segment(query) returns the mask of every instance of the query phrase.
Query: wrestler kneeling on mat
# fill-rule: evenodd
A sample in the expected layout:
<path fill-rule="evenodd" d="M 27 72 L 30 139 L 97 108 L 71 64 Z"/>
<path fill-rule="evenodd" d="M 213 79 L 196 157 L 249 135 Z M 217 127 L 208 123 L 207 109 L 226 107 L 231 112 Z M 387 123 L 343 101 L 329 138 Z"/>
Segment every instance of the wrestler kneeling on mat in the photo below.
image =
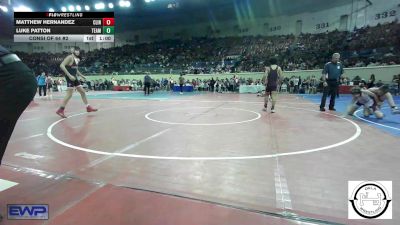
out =
<path fill-rule="evenodd" d="M 351 92 L 353 97 L 352 99 L 352 103 L 348 109 L 348 113 L 349 115 L 353 115 L 358 108 L 362 106 L 363 106 L 364 110 L 364 116 L 368 117 L 369 115 L 374 114 L 375 114 L 376 118 L 380 118 L 379 119 L 383 118 L 383 113 L 377 109 L 377 103 L 378 99 L 376 95 L 368 90 L 361 88 L 357 86 L 352 88 Z"/>
<path fill-rule="evenodd" d="M 391 108 L 392 115 L 393 114 L 400 114 L 400 111 L 398 107 L 397 107 L 391 94 L 389 91 L 389 86 L 387 85 L 383 85 L 379 87 L 373 87 L 368 89 L 369 91 L 373 93 L 377 96 L 378 100 L 377 104 L 378 108 L 381 108 L 385 100 L 386 100 Z"/>

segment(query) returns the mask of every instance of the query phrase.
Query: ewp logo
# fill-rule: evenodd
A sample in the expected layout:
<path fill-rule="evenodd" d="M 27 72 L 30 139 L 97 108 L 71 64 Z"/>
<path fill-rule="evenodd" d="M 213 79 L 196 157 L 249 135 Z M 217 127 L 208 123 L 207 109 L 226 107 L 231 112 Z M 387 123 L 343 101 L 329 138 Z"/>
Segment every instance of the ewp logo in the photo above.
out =
<path fill-rule="evenodd" d="M 29 220 L 31 219 L 36 220 L 47 220 L 49 217 L 49 206 L 47 205 L 32 204 L 30 205 L 21 205 L 13 204 L 11 205 L 7 205 L 8 209 L 8 219 L 13 220 L 24 220 L 22 219 Z"/>

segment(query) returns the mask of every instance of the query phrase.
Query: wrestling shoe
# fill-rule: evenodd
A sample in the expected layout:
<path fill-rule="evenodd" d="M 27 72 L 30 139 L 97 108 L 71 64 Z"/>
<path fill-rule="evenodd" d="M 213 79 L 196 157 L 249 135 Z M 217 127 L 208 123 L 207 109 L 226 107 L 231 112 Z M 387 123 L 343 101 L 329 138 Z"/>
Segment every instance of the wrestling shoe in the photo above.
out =
<path fill-rule="evenodd" d="M 63 108 L 59 108 L 56 112 L 56 114 L 60 115 L 59 116 L 63 118 L 67 118 L 67 117 L 64 113 L 64 109 Z"/>
<path fill-rule="evenodd" d="M 95 112 L 99 110 L 92 107 L 89 105 L 89 107 L 88 105 L 86 109 L 87 111 L 88 112 Z"/>
<path fill-rule="evenodd" d="M 400 109 L 399 108 L 395 106 L 396 107 L 393 107 L 391 111 L 392 111 L 392 114 L 400 114 Z"/>

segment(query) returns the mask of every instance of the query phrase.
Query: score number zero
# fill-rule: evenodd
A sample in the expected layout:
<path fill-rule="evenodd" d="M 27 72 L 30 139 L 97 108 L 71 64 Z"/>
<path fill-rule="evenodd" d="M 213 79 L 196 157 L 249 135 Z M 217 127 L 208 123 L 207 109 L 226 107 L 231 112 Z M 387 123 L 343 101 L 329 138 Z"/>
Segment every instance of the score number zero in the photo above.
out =
<path fill-rule="evenodd" d="M 114 18 L 102 18 L 102 20 L 98 19 L 99 20 L 93 20 L 93 25 L 98 26 L 103 26 L 103 30 L 102 28 L 92 28 L 91 31 L 92 34 L 102 34 L 100 33 L 109 34 L 113 34 L 114 32 L 114 22 L 115 24 Z"/>
<path fill-rule="evenodd" d="M 94 34 L 114 34 L 114 28 L 112 27 L 103 27 L 103 29 L 101 28 L 91 28 L 91 33 Z"/>

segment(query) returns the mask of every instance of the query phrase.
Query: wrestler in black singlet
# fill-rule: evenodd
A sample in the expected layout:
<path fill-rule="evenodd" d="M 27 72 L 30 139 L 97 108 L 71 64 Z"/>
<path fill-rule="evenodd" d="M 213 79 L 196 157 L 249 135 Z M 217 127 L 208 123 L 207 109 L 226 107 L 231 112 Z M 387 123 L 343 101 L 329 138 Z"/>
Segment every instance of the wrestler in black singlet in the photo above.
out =
<path fill-rule="evenodd" d="M 267 81 L 266 92 L 268 92 L 277 91 L 278 81 L 278 67 L 279 69 L 278 65 L 277 67 L 274 71 L 271 66 L 267 76 Z"/>
<path fill-rule="evenodd" d="M 67 71 L 73 76 L 75 77 L 75 80 L 73 82 L 66 74 L 65 76 L 67 83 L 67 87 L 76 87 L 81 85 L 79 80 L 78 77 L 77 71 L 78 71 L 79 58 L 73 56 L 74 60 L 73 59 L 73 64 L 69 66 L 68 64 L 66 67 Z"/>

